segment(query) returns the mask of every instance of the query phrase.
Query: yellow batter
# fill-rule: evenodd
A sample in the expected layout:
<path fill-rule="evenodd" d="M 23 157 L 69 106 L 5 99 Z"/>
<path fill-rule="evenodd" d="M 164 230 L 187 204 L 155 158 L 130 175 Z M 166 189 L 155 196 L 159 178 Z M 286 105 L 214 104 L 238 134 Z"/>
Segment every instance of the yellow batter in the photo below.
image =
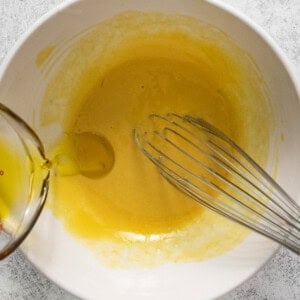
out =
<path fill-rule="evenodd" d="M 231 137 L 262 164 L 266 163 L 268 154 L 270 123 L 268 116 L 270 112 L 263 82 L 254 64 L 247 54 L 237 47 L 226 35 L 214 28 L 189 17 L 151 13 L 130 12 L 116 16 L 110 20 L 101 23 L 74 41 L 70 49 L 60 52 L 55 74 L 51 78 L 45 93 L 42 110 L 41 125 L 44 130 L 41 137 L 46 143 L 56 167 L 52 175 L 51 194 L 48 205 L 56 217 L 60 219 L 66 230 L 89 246 L 105 263 L 116 267 L 151 266 L 167 261 L 187 261 L 205 259 L 221 254 L 239 244 L 247 234 L 247 230 L 204 209 L 175 189 L 161 177 L 153 165 L 143 155 L 135 145 L 132 136 L 132 129 L 151 113 L 164 114 L 170 112 L 200 116 L 215 125 Z M 62 129 L 57 138 L 48 138 L 49 129 L 57 127 Z M 53 65 L 57 51 L 58 46 L 51 55 Z M 94 165 L 102 166 L 100 174 Z"/>

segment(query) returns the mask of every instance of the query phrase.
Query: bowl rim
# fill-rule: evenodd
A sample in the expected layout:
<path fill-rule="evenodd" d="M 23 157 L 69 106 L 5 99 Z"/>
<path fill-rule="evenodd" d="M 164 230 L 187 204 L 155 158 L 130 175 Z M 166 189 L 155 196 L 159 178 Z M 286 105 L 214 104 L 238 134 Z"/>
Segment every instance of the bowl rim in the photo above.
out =
<path fill-rule="evenodd" d="M 261 38 L 271 49 L 278 60 L 282 63 L 283 67 L 287 72 L 287 74 L 296 92 L 297 97 L 300 103 L 300 80 L 296 74 L 296 69 L 292 64 L 285 53 L 270 35 L 259 25 L 243 12 L 231 5 L 226 3 L 221 0 L 202 0 L 212 6 L 224 11 L 244 24 Z M 2 81 L 6 71 L 28 38 L 32 35 L 45 23 L 56 16 L 58 13 L 75 4 L 87 0 L 64 0 L 63 2 L 51 8 L 26 29 L 26 31 L 22 34 L 20 36 L 11 48 L 9 49 L 0 65 L 0 81 Z M 282 246 L 278 245 L 270 254 L 267 259 L 260 264 L 255 271 L 251 273 L 237 285 L 225 292 L 219 295 L 218 298 L 223 296 L 229 293 L 247 281 L 260 271 L 262 270 L 265 265 L 269 263 L 274 256 L 278 253 Z M 52 282 L 58 285 L 58 286 L 72 295 L 76 296 L 74 293 L 46 274 L 32 261 L 28 257 L 22 249 L 19 250 L 32 265 L 36 269 Z"/>

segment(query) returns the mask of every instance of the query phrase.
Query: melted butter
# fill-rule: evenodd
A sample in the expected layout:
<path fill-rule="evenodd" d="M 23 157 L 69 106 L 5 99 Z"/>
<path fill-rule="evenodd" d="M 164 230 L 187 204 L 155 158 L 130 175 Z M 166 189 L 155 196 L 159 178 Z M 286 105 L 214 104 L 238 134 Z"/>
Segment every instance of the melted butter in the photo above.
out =
<path fill-rule="evenodd" d="M 63 129 L 63 138 L 47 141 L 52 155 L 57 164 L 57 171 L 51 182 L 51 197 L 48 206 L 64 225 L 67 231 L 87 244 L 106 264 L 116 267 L 151 266 L 167 261 L 189 261 L 205 259 L 221 254 L 238 245 L 248 234 L 247 230 L 204 209 L 167 183 L 135 145 L 132 136 L 132 129 L 151 113 L 165 114 L 171 112 L 194 115 L 204 118 L 226 133 L 262 164 L 266 164 L 268 154 L 270 121 L 266 116 L 270 111 L 264 86 L 255 65 L 246 53 L 237 47 L 226 35 L 214 28 L 191 18 L 182 16 L 132 12 L 122 14 L 100 24 L 75 42 L 46 89 L 42 110 L 41 125 L 46 129 L 58 123 Z M 92 169 L 98 143 L 91 140 L 76 143 L 76 135 L 83 132 L 90 132 L 105 139 L 105 148 L 100 151 L 104 158 L 99 164 L 104 164 L 102 176 L 87 176 L 78 169 Z M 59 102 L 60 114 L 56 111 Z M 47 140 L 46 133 L 42 139 Z"/>
<path fill-rule="evenodd" d="M 7 218 L 12 214 L 14 209 L 19 205 L 20 199 L 25 191 L 25 183 L 28 179 L 26 171 L 27 166 L 23 156 L 21 152 L 14 148 L 12 143 L 9 141 L 4 139 L 0 139 L 0 223 Z"/>
<path fill-rule="evenodd" d="M 55 156 L 52 162 L 53 167 L 57 171 L 59 175 L 68 176 L 79 174 L 91 178 L 99 178 L 109 173 L 113 166 L 114 162 L 114 150 L 106 138 L 97 134 L 89 132 L 82 132 L 78 133 L 71 133 L 63 137 L 63 139 L 59 141 L 55 150 Z"/>

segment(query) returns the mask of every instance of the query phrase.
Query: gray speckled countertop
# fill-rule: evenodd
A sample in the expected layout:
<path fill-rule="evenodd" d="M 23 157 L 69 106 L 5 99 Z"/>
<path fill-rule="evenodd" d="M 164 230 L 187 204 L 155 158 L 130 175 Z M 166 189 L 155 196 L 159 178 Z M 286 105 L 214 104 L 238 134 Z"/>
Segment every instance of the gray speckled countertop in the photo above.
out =
<path fill-rule="evenodd" d="M 296 74 L 300 77 L 300 0 L 223 0 L 242 11 L 268 32 L 287 55 L 296 70 Z M 226 295 L 219 300 L 240 299 L 282 299 L 287 300 L 300 299 L 300 258 L 285 249 L 280 249 L 274 257 L 253 277 Z M 19 251 L 0 263 L 0 300 L 41 299 L 76 299 L 43 276 L 27 261 Z M 18 38 L 38 19 L 45 13 L 64 0 L 0 0 L 0 63 Z"/>

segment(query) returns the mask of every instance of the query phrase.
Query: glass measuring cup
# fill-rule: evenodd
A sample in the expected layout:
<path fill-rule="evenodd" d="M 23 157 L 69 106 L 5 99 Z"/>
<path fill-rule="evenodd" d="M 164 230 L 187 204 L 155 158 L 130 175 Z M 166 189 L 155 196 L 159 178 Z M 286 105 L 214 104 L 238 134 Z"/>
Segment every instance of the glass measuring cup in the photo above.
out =
<path fill-rule="evenodd" d="M 45 156 L 44 148 L 39 138 L 36 134 L 23 120 L 0 102 L 0 259 L 2 259 L 11 253 L 21 244 L 33 227 L 44 205 L 48 190 L 49 178 L 49 163 Z"/>

